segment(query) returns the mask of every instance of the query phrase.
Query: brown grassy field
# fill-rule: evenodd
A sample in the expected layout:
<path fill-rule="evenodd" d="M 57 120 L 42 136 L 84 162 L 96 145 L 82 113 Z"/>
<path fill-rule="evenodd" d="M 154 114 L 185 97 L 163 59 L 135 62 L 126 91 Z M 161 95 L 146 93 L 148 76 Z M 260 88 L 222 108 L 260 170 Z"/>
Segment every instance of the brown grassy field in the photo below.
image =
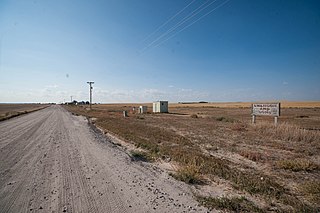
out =
<path fill-rule="evenodd" d="M 171 104 L 172 107 L 208 107 L 227 108 L 250 108 L 253 102 L 218 102 L 216 103 L 195 103 L 175 104 Z M 315 108 L 320 107 L 320 102 L 315 101 L 305 102 L 295 102 L 283 101 L 279 101 L 281 104 L 282 108 Z M 277 101 L 273 101 L 271 102 L 263 102 L 266 103 L 276 103 Z"/>
<path fill-rule="evenodd" d="M 320 102 L 284 102 L 278 126 L 274 127 L 272 118 L 266 117 L 258 117 L 255 125 L 251 124 L 251 103 L 173 104 L 169 105 L 169 113 L 161 114 L 137 114 L 132 111 L 133 106 L 137 107 L 141 104 L 116 104 L 94 105 L 93 110 L 89 110 L 82 106 L 65 106 L 75 114 L 81 114 L 94 119 L 94 123 L 105 131 L 120 138 L 128 144 L 133 144 L 136 148 L 130 154 L 152 162 L 161 166 L 165 165 L 175 178 L 193 185 L 202 192 L 195 195 L 201 204 L 213 208 L 241 212 L 319 212 L 320 206 Z M 127 109 L 129 117 L 123 118 L 122 111 Z M 142 104 L 147 105 L 150 112 L 152 104 Z"/>
<path fill-rule="evenodd" d="M 8 119 L 14 117 L 31 112 L 37 110 L 41 109 L 48 106 L 49 105 L 39 104 L 0 104 L 0 121 Z"/>

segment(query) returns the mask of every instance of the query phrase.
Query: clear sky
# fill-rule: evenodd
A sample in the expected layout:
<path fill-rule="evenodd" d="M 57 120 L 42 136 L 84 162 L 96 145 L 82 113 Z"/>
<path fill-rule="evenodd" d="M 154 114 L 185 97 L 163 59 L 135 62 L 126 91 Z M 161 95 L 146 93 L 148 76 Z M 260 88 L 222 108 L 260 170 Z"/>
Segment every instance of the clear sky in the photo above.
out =
<path fill-rule="evenodd" d="M 76 100 L 89 100 L 89 86 L 86 81 L 94 81 L 93 101 L 102 103 L 117 102 L 151 102 L 157 100 L 168 100 L 172 102 L 187 101 L 255 101 L 288 100 L 297 101 L 320 100 L 320 0 L 136 0 L 0 0 L 0 102 L 58 102 L 69 101 L 71 96 Z"/>

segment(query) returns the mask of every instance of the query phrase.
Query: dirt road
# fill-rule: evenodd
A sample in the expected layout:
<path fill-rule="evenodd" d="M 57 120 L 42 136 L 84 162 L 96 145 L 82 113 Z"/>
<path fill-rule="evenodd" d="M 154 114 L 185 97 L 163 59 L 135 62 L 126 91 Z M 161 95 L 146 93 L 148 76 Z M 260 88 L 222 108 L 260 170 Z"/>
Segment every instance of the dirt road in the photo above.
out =
<path fill-rule="evenodd" d="M 166 173 L 151 164 L 134 161 L 119 147 L 114 145 L 104 137 L 90 128 L 85 117 L 72 115 L 60 106 L 53 106 L 27 115 L 0 122 L 0 212 L 104 212 L 207 212 L 205 208 L 199 206 L 194 200 L 191 192 L 187 185 L 174 180 Z"/>

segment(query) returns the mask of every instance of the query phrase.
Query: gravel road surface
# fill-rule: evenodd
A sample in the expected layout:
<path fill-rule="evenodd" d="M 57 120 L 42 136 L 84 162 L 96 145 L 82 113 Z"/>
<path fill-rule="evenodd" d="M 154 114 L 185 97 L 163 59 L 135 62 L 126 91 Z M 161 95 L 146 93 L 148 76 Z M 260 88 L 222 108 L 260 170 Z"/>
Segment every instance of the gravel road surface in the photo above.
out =
<path fill-rule="evenodd" d="M 11 212 L 15 213 L 24 212 L 99 212 L 103 213 L 110 212 L 208 212 L 205 208 L 201 207 L 195 202 L 189 187 L 184 183 L 174 180 L 165 172 L 151 164 L 132 160 L 121 148 L 115 145 L 88 125 L 86 118 L 72 115 L 60 106 L 52 106 L 45 109 L 6 121 L 0 122 L 0 213 Z"/>

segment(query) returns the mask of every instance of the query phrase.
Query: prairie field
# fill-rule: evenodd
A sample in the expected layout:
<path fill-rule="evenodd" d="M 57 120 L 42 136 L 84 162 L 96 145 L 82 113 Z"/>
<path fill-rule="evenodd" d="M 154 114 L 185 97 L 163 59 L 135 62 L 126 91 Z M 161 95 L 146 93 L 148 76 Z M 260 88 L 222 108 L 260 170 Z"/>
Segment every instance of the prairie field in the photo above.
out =
<path fill-rule="evenodd" d="M 41 109 L 48 106 L 49 105 L 41 104 L 0 104 L 0 121 L 3 120 L 10 118 L 15 117 L 19 115 L 25 114 L 33 111 Z"/>
<path fill-rule="evenodd" d="M 89 111 L 88 106 L 64 106 L 75 115 L 84 115 L 108 136 L 119 138 L 119 145 L 128 149 L 129 154 L 143 160 L 157 165 L 166 170 L 174 177 L 191 185 L 195 190 L 194 195 L 201 204 L 210 208 L 241 212 L 318 212 L 320 208 L 320 102 L 283 102 L 278 125 L 274 125 L 272 117 L 257 117 L 256 124 L 251 124 L 251 103 L 205 103 L 169 104 L 169 113 L 153 114 L 151 103 L 142 104 L 105 104 L 93 105 L 93 109 Z M 148 114 L 137 114 L 137 107 L 141 105 L 148 105 Z M 128 117 L 123 117 L 123 110 L 128 111 Z"/>

